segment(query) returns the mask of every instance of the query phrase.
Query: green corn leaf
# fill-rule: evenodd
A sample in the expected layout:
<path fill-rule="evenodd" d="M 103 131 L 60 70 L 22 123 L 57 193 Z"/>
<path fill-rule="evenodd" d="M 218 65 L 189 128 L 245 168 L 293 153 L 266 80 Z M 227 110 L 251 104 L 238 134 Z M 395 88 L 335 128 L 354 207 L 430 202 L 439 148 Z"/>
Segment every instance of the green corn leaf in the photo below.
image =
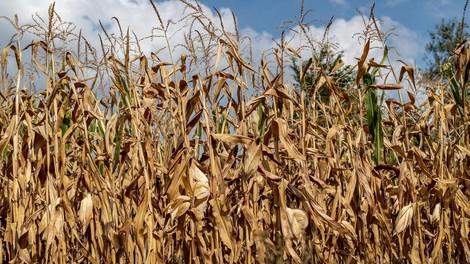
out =
<path fill-rule="evenodd" d="M 366 93 L 365 100 L 366 115 L 368 128 L 372 138 L 372 143 L 374 147 L 373 156 L 374 161 L 377 165 L 381 163 L 381 155 L 383 147 L 383 137 L 382 120 L 380 106 L 377 99 L 377 90 L 368 89 Z M 363 77 L 363 81 L 366 87 L 375 84 L 375 77 L 368 73 L 366 73 Z"/>
<path fill-rule="evenodd" d="M 442 69 L 444 74 L 448 80 L 451 90 L 453 96 L 455 101 L 459 108 L 463 108 L 463 103 L 462 99 L 460 95 L 460 87 L 456 80 L 452 71 L 452 67 L 450 63 L 446 63 L 442 65 Z"/>

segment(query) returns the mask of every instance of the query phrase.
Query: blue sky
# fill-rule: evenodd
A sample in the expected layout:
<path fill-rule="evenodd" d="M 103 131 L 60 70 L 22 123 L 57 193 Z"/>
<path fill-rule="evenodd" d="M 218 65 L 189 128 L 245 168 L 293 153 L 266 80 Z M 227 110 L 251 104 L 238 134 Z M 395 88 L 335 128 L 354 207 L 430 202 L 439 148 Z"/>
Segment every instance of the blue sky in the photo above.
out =
<path fill-rule="evenodd" d="M 429 40 L 429 32 L 444 18 L 448 19 L 456 17 L 461 18 L 465 0 L 376 0 L 375 16 L 384 22 L 380 25 L 384 29 L 395 28 L 395 33 L 399 35 L 391 39 L 389 45 L 398 47 L 399 55 L 394 56 L 394 61 L 401 59 L 412 65 L 423 67 L 424 46 Z M 152 27 L 157 26 L 156 18 L 148 0 L 56 0 L 56 9 L 63 19 L 75 23 L 92 44 L 99 46 L 99 20 L 108 25 L 110 32 L 118 32 L 117 27 L 110 17 L 117 16 L 124 28 L 128 26 L 141 38 L 149 35 Z M 221 12 L 224 22 L 231 28 L 231 11 L 235 13 L 241 32 L 253 39 L 256 46 L 254 53 L 259 56 L 263 50 L 271 48 L 280 35 L 279 27 L 283 21 L 294 20 L 299 16 L 301 0 L 200 0 L 208 17 L 217 20 L 217 16 L 212 8 L 216 7 Z M 342 0 L 305 0 L 305 10 L 312 10 L 308 18 L 314 21 L 311 26 L 312 35 L 321 36 L 326 23 L 333 15 L 335 19 L 328 35 L 333 43 L 339 43 L 337 51 L 345 50 L 345 61 L 350 64 L 354 64 L 356 59 L 362 52 L 362 44 L 353 35 L 363 30 L 363 21 L 356 10 L 360 10 L 367 15 L 374 1 Z M 15 13 L 20 14 L 20 23 L 31 23 L 31 16 L 36 13 L 45 17 L 49 6 L 54 0 L 3 0 L 0 16 L 12 17 Z M 183 3 L 172 0 L 155 2 L 164 19 L 180 20 L 183 16 Z M 0 20 L 0 46 L 5 46 L 14 31 L 4 20 Z M 175 35 L 171 41 L 174 46 L 183 42 L 185 31 L 177 32 L 178 24 L 173 27 Z M 142 45 L 146 52 L 159 49 L 164 44 L 156 41 Z M 370 56 L 380 56 L 379 52 Z"/>
<path fill-rule="evenodd" d="M 427 36 L 427 31 L 432 30 L 434 25 L 440 22 L 442 18 L 451 18 L 456 17 L 461 18 L 465 1 L 463 0 L 383 0 L 379 1 L 339 0 L 304 0 L 305 9 L 314 11 L 310 16 L 312 19 L 329 20 L 331 17 L 349 19 L 358 14 L 357 9 L 367 14 L 374 1 L 376 4 L 375 12 L 377 17 L 388 16 L 394 20 L 398 21 L 413 31 L 419 32 Z M 209 6 L 218 8 L 223 7 L 227 7 L 234 11 L 239 19 L 239 23 L 241 27 L 251 27 L 258 31 L 265 30 L 274 34 L 276 31 L 275 27 L 280 25 L 284 21 L 298 16 L 301 1 L 293 0 L 255 0 L 251 1 L 235 0 L 204 0 L 200 2 Z"/>
<path fill-rule="evenodd" d="M 416 33 L 418 40 L 424 49 L 425 44 L 429 41 L 429 31 L 434 30 L 434 26 L 442 21 L 442 19 L 450 19 L 456 17 L 460 20 L 462 17 L 465 0 L 387 0 L 375 1 L 343 0 L 305 0 L 304 5 L 306 10 L 312 10 L 309 18 L 315 20 L 320 20 L 314 25 L 320 25 L 331 18 L 349 20 L 359 14 L 358 10 L 368 15 L 371 7 L 375 2 L 375 15 L 379 17 L 389 16 L 392 20 L 399 22 L 403 26 Z M 203 0 L 201 2 L 209 6 L 218 8 L 223 7 L 227 7 L 234 11 L 238 18 L 238 23 L 241 28 L 250 27 L 259 32 L 266 31 L 275 36 L 279 34 L 280 30 L 278 27 L 285 21 L 299 17 L 299 13 L 301 1 L 284 0 L 261 0 L 247 1 L 227 0 L 223 1 L 217 0 Z M 422 61 L 423 55 L 416 60 L 419 65 L 424 65 Z"/>

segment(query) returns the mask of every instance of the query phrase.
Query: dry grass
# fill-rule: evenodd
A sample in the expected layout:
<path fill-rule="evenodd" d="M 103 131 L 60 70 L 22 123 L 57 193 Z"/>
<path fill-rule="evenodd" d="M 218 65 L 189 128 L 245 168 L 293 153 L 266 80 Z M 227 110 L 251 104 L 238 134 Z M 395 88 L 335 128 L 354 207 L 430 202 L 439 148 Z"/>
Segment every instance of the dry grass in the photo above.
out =
<path fill-rule="evenodd" d="M 449 76 L 453 81 L 433 84 L 425 101 L 418 107 L 414 99 L 414 70 L 406 65 L 395 80 L 403 84 L 376 84 L 363 82 L 364 74 L 378 67 L 392 75 L 391 69 L 370 61 L 368 41 L 357 69 L 357 85 L 347 90 L 336 89 L 335 80 L 324 74 L 314 85 L 327 84 L 330 96 L 327 104 L 314 94 L 306 98 L 305 90 L 295 90 L 283 63 L 300 52 L 282 43 L 273 51 L 274 61 L 262 60 L 259 68 L 246 60 L 240 47 L 243 39 L 226 31 L 205 17 L 196 6 L 187 3 L 195 23 L 203 23 L 207 29 L 187 41 L 187 55 L 168 63 L 139 53 L 139 44 L 128 30 L 120 36 L 105 35 L 101 49 L 105 56 L 99 56 L 83 37 L 67 31 L 57 34 L 61 21 L 51 6 L 49 21 L 41 40 L 26 48 L 33 52 L 31 65 L 22 60 L 24 50 L 15 42 L 3 50 L 0 109 L 0 261 L 16 263 L 234 263 L 389 263 L 405 261 L 415 263 L 470 263 L 469 225 L 470 219 L 470 131 L 466 85 L 470 51 L 467 42 L 456 51 L 456 66 Z M 382 145 L 371 135 L 368 114 L 375 115 L 381 111 L 381 119 L 372 128 L 382 130 Z M 380 106 L 377 96 L 385 89 L 399 89 L 400 99 L 388 99 Z M 364 36 L 382 37 L 372 15 L 367 22 L 371 31 Z M 448 82 L 461 96 L 457 103 L 447 87 Z M 198 37 L 208 45 L 201 49 L 192 45 Z M 41 82 L 30 79 L 32 68 L 37 69 Z M 65 37 L 74 37 L 78 46 L 72 50 Z M 159 18 L 163 32 L 167 25 Z"/>

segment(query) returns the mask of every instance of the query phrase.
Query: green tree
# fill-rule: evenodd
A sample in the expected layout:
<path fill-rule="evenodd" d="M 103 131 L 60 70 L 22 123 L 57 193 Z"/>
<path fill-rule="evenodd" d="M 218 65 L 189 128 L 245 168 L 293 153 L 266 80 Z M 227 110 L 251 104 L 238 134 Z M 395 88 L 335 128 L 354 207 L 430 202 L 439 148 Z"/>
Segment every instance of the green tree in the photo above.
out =
<path fill-rule="evenodd" d="M 459 118 L 457 120 L 456 126 L 463 124 L 468 123 L 468 101 L 467 99 L 470 94 L 468 69 L 470 68 L 470 62 L 466 55 L 470 47 L 468 42 L 464 42 L 470 36 L 467 30 L 468 26 L 463 19 L 459 22 L 457 18 L 448 21 L 442 20 L 440 24 L 436 25 L 434 32 L 430 32 L 431 41 L 426 46 L 428 67 L 424 72 L 425 79 L 433 81 L 439 78 L 443 77 L 444 81 L 449 92 L 444 92 L 444 101 L 448 102 L 452 101 L 456 104 Z M 467 1 L 464 10 L 464 17 L 468 1 Z M 466 141 L 470 140 L 468 137 L 464 137 Z"/>
<path fill-rule="evenodd" d="M 425 77 L 432 80 L 439 78 L 440 72 L 440 68 L 452 55 L 454 50 L 461 41 L 469 37 L 467 30 L 468 26 L 464 21 L 464 24 L 456 18 L 449 20 L 443 19 L 440 23 L 436 25 L 433 31 L 429 32 L 430 42 L 426 44 L 425 49 L 427 53 L 425 59 L 427 63 L 427 67 L 424 71 Z"/>
<path fill-rule="evenodd" d="M 323 47 L 320 53 L 316 56 L 312 58 L 312 63 L 309 65 L 308 61 L 303 61 L 302 64 L 303 71 L 306 75 L 302 84 L 300 77 L 300 66 L 297 60 L 293 57 L 290 67 L 294 74 L 293 76 L 296 83 L 295 85 L 297 89 L 305 89 L 307 96 L 312 96 L 313 90 L 313 85 L 320 77 L 323 70 L 325 75 L 332 77 L 335 82 L 337 88 L 344 90 L 350 87 L 354 82 L 355 74 L 352 70 L 352 65 L 346 65 L 340 66 L 343 64 L 342 59 L 344 55 L 343 52 L 335 54 L 327 47 Z M 323 102 L 327 102 L 329 97 L 330 91 L 326 83 L 317 88 L 318 90 L 317 95 L 321 98 Z M 306 67 L 310 67 L 307 71 Z"/>

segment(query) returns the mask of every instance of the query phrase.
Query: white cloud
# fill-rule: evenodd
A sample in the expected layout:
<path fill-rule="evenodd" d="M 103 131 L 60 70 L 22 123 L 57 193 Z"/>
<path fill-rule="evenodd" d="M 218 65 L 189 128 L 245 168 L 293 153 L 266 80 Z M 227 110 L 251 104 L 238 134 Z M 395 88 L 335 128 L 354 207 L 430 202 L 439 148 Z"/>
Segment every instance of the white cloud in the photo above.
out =
<path fill-rule="evenodd" d="M 119 35 L 119 28 L 116 22 L 112 17 L 118 18 L 124 34 L 128 27 L 139 39 L 152 35 L 152 28 L 161 27 L 158 19 L 151 5 L 148 0 L 83 0 L 79 1 L 73 0 L 62 0 L 55 3 L 55 9 L 61 18 L 65 21 L 72 22 L 83 30 L 83 34 L 93 46 L 99 47 L 99 39 L 98 34 L 104 35 L 98 22 L 101 21 L 109 34 L 114 34 Z M 189 19 L 184 19 L 186 15 L 190 13 L 190 9 L 185 8 L 185 4 L 179 1 L 170 0 L 170 1 L 159 2 L 155 3 L 165 25 L 170 19 L 175 24 L 170 24 L 168 34 L 171 38 L 170 45 L 176 48 L 178 44 L 184 43 L 184 35 L 189 32 Z M 0 15 L 12 18 L 14 14 L 19 14 L 20 19 L 20 23 L 31 23 L 33 14 L 37 13 L 43 18 L 47 19 L 47 13 L 48 7 L 54 0 L 39 1 L 27 0 L 19 0 L 15 1 L 7 1 L 2 8 Z M 168 45 L 165 40 L 161 38 L 155 38 L 140 42 L 144 51 L 156 51 Z M 226 30 L 233 33 L 234 27 L 231 11 L 226 8 L 220 8 L 220 13 Z M 216 23 L 219 21 L 217 14 L 209 7 L 201 5 L 204 13 L 207 17 Z M 5 26 L 7 21 L 0 21 L 0 33 L 4 36 L 11 36 L 15 31 L 9 26 Z M 203 26 L 197 23 L 192 27 L 192 31 L 203 30 Z M 0 39 L 0 45 L 5 46 L 9 40 L 4 39 Z M 162 34 L 154 31 L 153 34 Z"/>
<path fill-rule="evenodd" d="M 358 39 L 358 34 L 364 31 L 364 26 L 362 17 L 358 15 L 346 20 L 341 18 L 334 20 L 329 29 L 327 37 L 329 43 L 333 44 L 337 52 L 344 51 L 344 60 L 346 64 L 353 65 L 357 63 L 356 59 L 362 55 L 364 42 Z M 393 34 L 387 41 L 387 45 L 396 48 L 400 55 L 391 52 L 391 60 L 394 61 L 399 58 L 410 64 L 414 64 L 416 60 L 420 57 L 422 48 L 419 45 L 419 36 L 413 31 L 407 28 L 398 22 L 388 17 L 381 17 L 379 20 L 379 28 L 386 32 L 393 28 Z M 325 27 L 320 27 L 310 26 L 309 31 L 315 42 L 321 43 L 325 31 Z M 292 39 L 289 45 L 295 47 L 299 47 L 305 45 L 307 41 L 304 37 L 301 41 L 296 33 L 291 32 L 287 34 L 286 39 Z M 376 43 L 371 46 L 375 48 L 370 51 L 369 58 L 374 58 L 378 62 L 382 57 L 383 50 L 377 49 L 380 43 Z M 263 36 L 262 43 L 266 42 L 267 36 Z M 308 50 L 301 55 L 309 56 Z"/>
<path fill-rule="evenodd" d="M 124 31 L 129 27 L 139 37 L 150 36 L 152 27 L 159 27 L 159 22 L 148 0 L 83 0 L 79 1 L 73 0 L 62 0 L 56 2 L 56 9 L 63 20 L 74 22 L 83 29 L 83 33 L 95 47 L 99 47 L 99 41 L 98 34 L 102 34 L 98 21 L 101 20 L 109 33 L 120 34 L 117 24 L 110 17 L 118 17 Z M 364 30 L 363 19 L 359 16 L 355 16 L 348 20 L 339 18 L 333 21 L 327 36 L 331 42 L 337 44 L 337 51 L 344 51 L 344 61 L 348 64 L 355 65 L 357 57 L 361 56 L 364 43 L 360 43 L 353 35 Z M 398 36 L 390 40 L 390 46 L 397 46 L 402 59 L 412 64 L 420 57 L 418 35 L 396 21 L 384 16 L 380 27 L 386 30 L 394 27 Z M 188 20 L 182 19 L 190 10 L 185 9 L 185 5 L 179 1 L 165 1 L 156 3 L 157 7 L 164 21 L 173 20 L 176 24 L 170 26 L 168 34 L 172 37 L 169 44 L 174 47 L 184 42 L 184 34 L 188 34 L 189 27 L 179 30 L 182 26 L 188 26 Z M 31 15 L 37 12 L 44 18 L 47 13 L 47 7 L 53 0 L 42 1 L 22 0 L 7 1 L 0 14 L 11 17 L 15 13 L 20 14 L 20 22 L 31 22 Z M 255 62 L 259 64 L 262 52 L 276 47 L 275 41 L 280 42 L 279 38 L 265 32 L 257 32 L 250 28 L 240 29 L 241 34 L 249 36 L 253 41 L 253 53 Z M 156 51 L 167 46 L 162 38 L 142 40 L 141 44 L 144 51 Z M 230 31 L 234 31 L 234 26 L 231 11 L 223 7 L 220 11 L 224 25 Z M 286 35 L 286 40 L 291 40 L 289 45 L 296 47 L 307 44 L 305 38 L 301 40 L 295 33 L 289 31 Z M 315 41 L 320 42 L 326 28 L 310 26 L 309 30 Z M 217 14 L 208 7 L 201 4 L 204 14 L 213 21 L 219 21 Z M 11 27 L 2 26 L 6 21 L 0 21 L 0 30 L 1 36 L 11 36 Z M 375 57 L 377 61 L 381 59 L 381 50 L 373 49 L 368 57 Z M 306 58 L 312 56 L 312 50 L 304 50 L 302 55 Z M 203 30 L 201 25 L 195 24 L 192 29 L 193 34 L 196 30 Z M 329 0 L 338 4 L 347 4 L 347 0 Z M 168 53 L 160 55 L 162 59 L 169 60 Z M 0 39 L 0 45 L 5 47 L 7 40 Z M 175 55 L 176 59 L 179 52 L 184 52 L 180 49 Z M 396 61 L 397 56 L 393 56 L 391 60 Z M 4 28 L 10 28 L 9 32 Z"/>

